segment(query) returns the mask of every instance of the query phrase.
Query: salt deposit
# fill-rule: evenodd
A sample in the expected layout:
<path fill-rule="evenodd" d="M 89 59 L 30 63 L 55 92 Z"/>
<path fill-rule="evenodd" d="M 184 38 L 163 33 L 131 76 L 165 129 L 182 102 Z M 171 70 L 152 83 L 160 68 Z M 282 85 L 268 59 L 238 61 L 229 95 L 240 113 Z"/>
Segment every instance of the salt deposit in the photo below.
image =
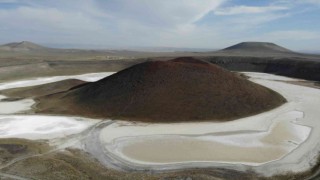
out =
<path fill-rule="evenodd" d="M 51 139 L 64 137 L 73 134 L 79 133 L 93 125 L 97 123 L 97 121 L 90 121 L 80 118 L 73 117 L 51 116 L 39 116 L 41 115 L 19 116 L 12 115 L 10 116 L 0 116 L 0 138 L 22 138 L 34 140 L 39 139 Z"/>
<path fill-rule="evenodd" d="M 29 79 L 17 81 L 10 82 L 0 83 L 0 90 L 15 88 L 21 87 L 25 87 L 39 85 L 54 82 L 61 81 L 67 79 L 77 79 L 90 82 L 92 81 L 96 81 L 110 75 L 114 74 L 114 72 L 103 72 L 101 73 L 91 73 L 79 75 L 60 76 L 46 77 L 42 77 Z"/>
<path fill-rule="evenodd" d="M 30 99 L 25 99 L 14 101 L 1 101 L 2 100 L 7 98 L 7 97 L 0 95 L 0 110 L 0 114 L 8 114 L 21 113 L 26 111 L 31 110 L 31 106 L 35 103 L 34 100 Z"/>

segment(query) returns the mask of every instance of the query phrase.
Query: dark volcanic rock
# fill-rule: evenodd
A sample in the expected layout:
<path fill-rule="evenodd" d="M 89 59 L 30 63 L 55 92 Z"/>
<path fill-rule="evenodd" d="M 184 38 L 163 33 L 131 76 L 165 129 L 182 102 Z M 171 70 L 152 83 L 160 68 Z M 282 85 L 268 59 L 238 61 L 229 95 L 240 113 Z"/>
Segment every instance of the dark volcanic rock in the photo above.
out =
<path fill-rule="evenodd" d="M 230 120 L 255 114 L 274 108 L 284 103 L 285 99 L 277 93 L 271 90 L 247 80 L 239 75 L 212 64 L 192 58 L 179 58 L 169 61 L 159 61 L 147 62 L 136 65 L 93 83 L 88 83 L 66 92 L 43 97 L 37 100 L 39 103 L 37 107 L 39 112 L 50 113 L 61 113 L 86 116 L 155 122 L 172 122 L 208 120 L 219 121 Z"/>

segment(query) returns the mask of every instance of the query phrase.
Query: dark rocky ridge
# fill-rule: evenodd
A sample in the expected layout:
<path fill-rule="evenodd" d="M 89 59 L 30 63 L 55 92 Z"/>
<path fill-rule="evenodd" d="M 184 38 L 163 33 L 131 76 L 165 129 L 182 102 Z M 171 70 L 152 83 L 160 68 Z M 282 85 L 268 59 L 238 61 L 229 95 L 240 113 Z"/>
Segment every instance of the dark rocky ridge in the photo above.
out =
<path fill-rule="evenodd" d="M 88 83 L 67 92 L 60 93 L 42 97 L 38 99 L 38 112 L 47 113 L 61 113 L 75 115 L 143 121 L 154 122 L 162 122 L 201 121 L 211 120 L 216 121 L 225 121 L 260 113 L 276 107 L 284 103 L 285 99 L 277 93 L 260 85 L 253 83 L 238 75 L 212 64 L 192 58 L 178 58 L 168 61 L 155 61 L 147 62 L 136 65 L 103 79 L 93 83 Z"/>
<path fill-rule="evenodd" d="M 315 81 L 320 81 L 320 60 L 318 61 L 313 60 L 306 58 L 298 58 L 294 57 L 290 58 L 263 57 L 250 57 L 232 56 L 226 57 L 228 56 L 217 56 L 213 57 L 203 57 L 202 59 L 209 62 L 216 64 L 224 68 L 232 71 L 255 72 L 267 73 L 296 78 Z"/>

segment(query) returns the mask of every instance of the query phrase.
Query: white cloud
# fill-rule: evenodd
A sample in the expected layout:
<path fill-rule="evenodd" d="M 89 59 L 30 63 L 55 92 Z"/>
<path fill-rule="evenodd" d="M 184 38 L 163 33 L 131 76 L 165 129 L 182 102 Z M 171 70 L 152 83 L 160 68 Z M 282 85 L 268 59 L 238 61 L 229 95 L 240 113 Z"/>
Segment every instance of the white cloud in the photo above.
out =
<path fill-rule="evenodd" d="M 287 10 L 288 8 L 289 7 L 279 6 L 266 6 L 262 7 L 254 6 L 233 6 L 235 7 L 230 7 L 219 9 L 216 11 L 215 12 L 216 15 L 229 15 L 246 14 L 252 14 L 265 13 L 277 11 Z"/>
<path fill-rule="evenodd" d="M 297 8 L 301 9 L 305 8 L 309 8 L 313 6 L 315 8 L 319 8 L 320 6 L 320 0 L 280 0 L 273 2 L 274 5 L 283 6 L 287 6 L 293 8 Z"/>
<path fill-rule="evenodd" d="M 0 3 L 16 3 L 18 1 L 16 0 L 0 0 Z"/>
<path fill-rule="evenodd" d="M 4 24 L 12 28 L 23 28 L 26 30 L 37 30 L 41 31 L 50 29 L 53 30 L 75 30 L 79 28 L 83 30 L 93 30 L 97 28 L 98 24 L 93 20 L 81 13 L 73 12 L 64 12 L 54 8 L 42 8 L 20 7 L 16 9 L 4 10 L 0 10 L 0 23 Z"/>
<path fill-rule="evenodd" d="M 320 5 L 320 0 L 296 0 L 300 3 L 307 3 Z"/>
<path fill-rule="evenodd" d="M 313 40 L 320 39 L 320 34 L 319 32 L 304 30 L 287 30 L 285 31 L 276 31 L 267 33 L 264 35 L 263 36 L 267 39 L 274 40 L 272 41 L 285 40 L 291 40 L 289 41 L 296 40 Z"/>
<path fill-rule="evenodd" d="M 234 28 L 236 28 L 240 29 L 253 28 L 261 24 L 263 24 L 282 18 L 284 18 L 290 15 L 288 14 L 264 14 L 262 15 L 250 16 L 246 16 L 236 17 L 232 19 L 231 23 L 233 23 L 233 24 L 238 26 Z"/>
<path fill-rule="evenodd" d="M 60 40 L 63 44 L 66 41 L 73 41 L 72 43 L 86 42 L 93 43 L 127 44 L 134 45 L 138 43 L 148 44 L 156 42 L 161 42 L 161 38 L 165 34 L 186 35 L 196 32 L 198 27 L 194 24 L 200 20 L 210 12 L 219 7 L 226 0 L 203 0 L 200 4 L 198 0 L 164 0 L 160 1 L 142 0 L 112 0 L 106 1 L 84 0 L 70 1 L 59 0 L 51 1 L 20 0 L 21 4 L 14 8 L 6 9 L 0 9 L 0 23 L 5 25 L 5 29 L 0 29 L 2 34 L 18 33 L 15 37 L 26 37 L 26 39 L 32 39 L 28 37 L 38 38 L 42 36 L 41 41 L 45 41 L 45 36 L 51 41 L 56 41 Z M 1 36 L 0 41 L 3 41 L 9 37 Z M 52 37 L 62 37 L 59 39 Z"/>
<path fill-rule="evenodd" d="M 114 0 L 103 1 L 105 0 L 40 0 L 0 0 L 0 2 L 14 2 L 9 9 L 0 8 L 0 22 L 2 25 L 0 28 L 0 42 L 4 43 L 12 41 L 16 41 L 27 40 L 39 42 L 61 44 L 87 44 L 113 46 L 119 47 L 128 46 L 164 46 L 187 47 L 211 47 L 216 48 L 241 41 L 249 40 L 254 36 L 258 40 L 264 38 L 259 36 L 263 31 L 264 25 L 268 25 L 275 20 L 294 15 L 290 8 L 299 6 L 295 2 L 303 0 L 280 0 L 264 6 L 248 6 L 244 5 L 234 6 L 230 6 L 231 0 Z M 294 36 L 302 36 L 306 39 L 311 39 L 318 36 L 312 33 L 292 31 L 287 31 L 283 32 L 279 31 L 268 34 L 263 34 L 264 37 L 273 40 L 294 38 Z"/>
<path fill-rule="evenodd" d="M 134 0 L 136 1 L 128 0 L 111 0 L 107 1 L 98 1 L 99 7 L 104 8 L 107 12 L 111 13 L 115 17 L 119 19 L 129 19 L 136 22 L 156 26 L 174 26 L 176 25 L 193 23 L 203 18 L 206 14 L 215 9 L 219 7 L 226 0 L 201 0 L 201 2 L 198 0 L 159 0 Z"/>

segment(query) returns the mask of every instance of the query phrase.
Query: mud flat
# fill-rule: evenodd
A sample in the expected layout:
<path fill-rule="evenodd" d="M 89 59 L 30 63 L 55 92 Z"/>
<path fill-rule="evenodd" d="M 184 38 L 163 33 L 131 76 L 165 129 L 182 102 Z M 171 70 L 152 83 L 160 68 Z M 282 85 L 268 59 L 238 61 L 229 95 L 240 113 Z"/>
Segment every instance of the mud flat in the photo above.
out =
<path fill-rule="evenodd" d="M 318 143 L 320 126 L 318 112 L 320 93 L 319 89 L 312 88 L 289 84 L 281 81 L 295 81 L 293 79 L 260 73 L 245 73 L 254 82 L 267 87 L 279 93 L 289 101 L 280 107 L 267 112 L 229 122 L 221 123 L 212 123 L 208 122 L 198 123 L 149 124 L 147 123 L 132 123 L 124 121 L 117 121 L 101 130 L 100 139 L 106 153 L 114 157 L 127 166 L 156 170 L 171 169 L 179 169 L 179 167 L 224 167 L 234 169 L 248 169 L 255 170 L 264 175 L 269 176 L 283 172 L 298 172 L 306 170 L 315 164 L 318 155 L 320 144 Z"/>

